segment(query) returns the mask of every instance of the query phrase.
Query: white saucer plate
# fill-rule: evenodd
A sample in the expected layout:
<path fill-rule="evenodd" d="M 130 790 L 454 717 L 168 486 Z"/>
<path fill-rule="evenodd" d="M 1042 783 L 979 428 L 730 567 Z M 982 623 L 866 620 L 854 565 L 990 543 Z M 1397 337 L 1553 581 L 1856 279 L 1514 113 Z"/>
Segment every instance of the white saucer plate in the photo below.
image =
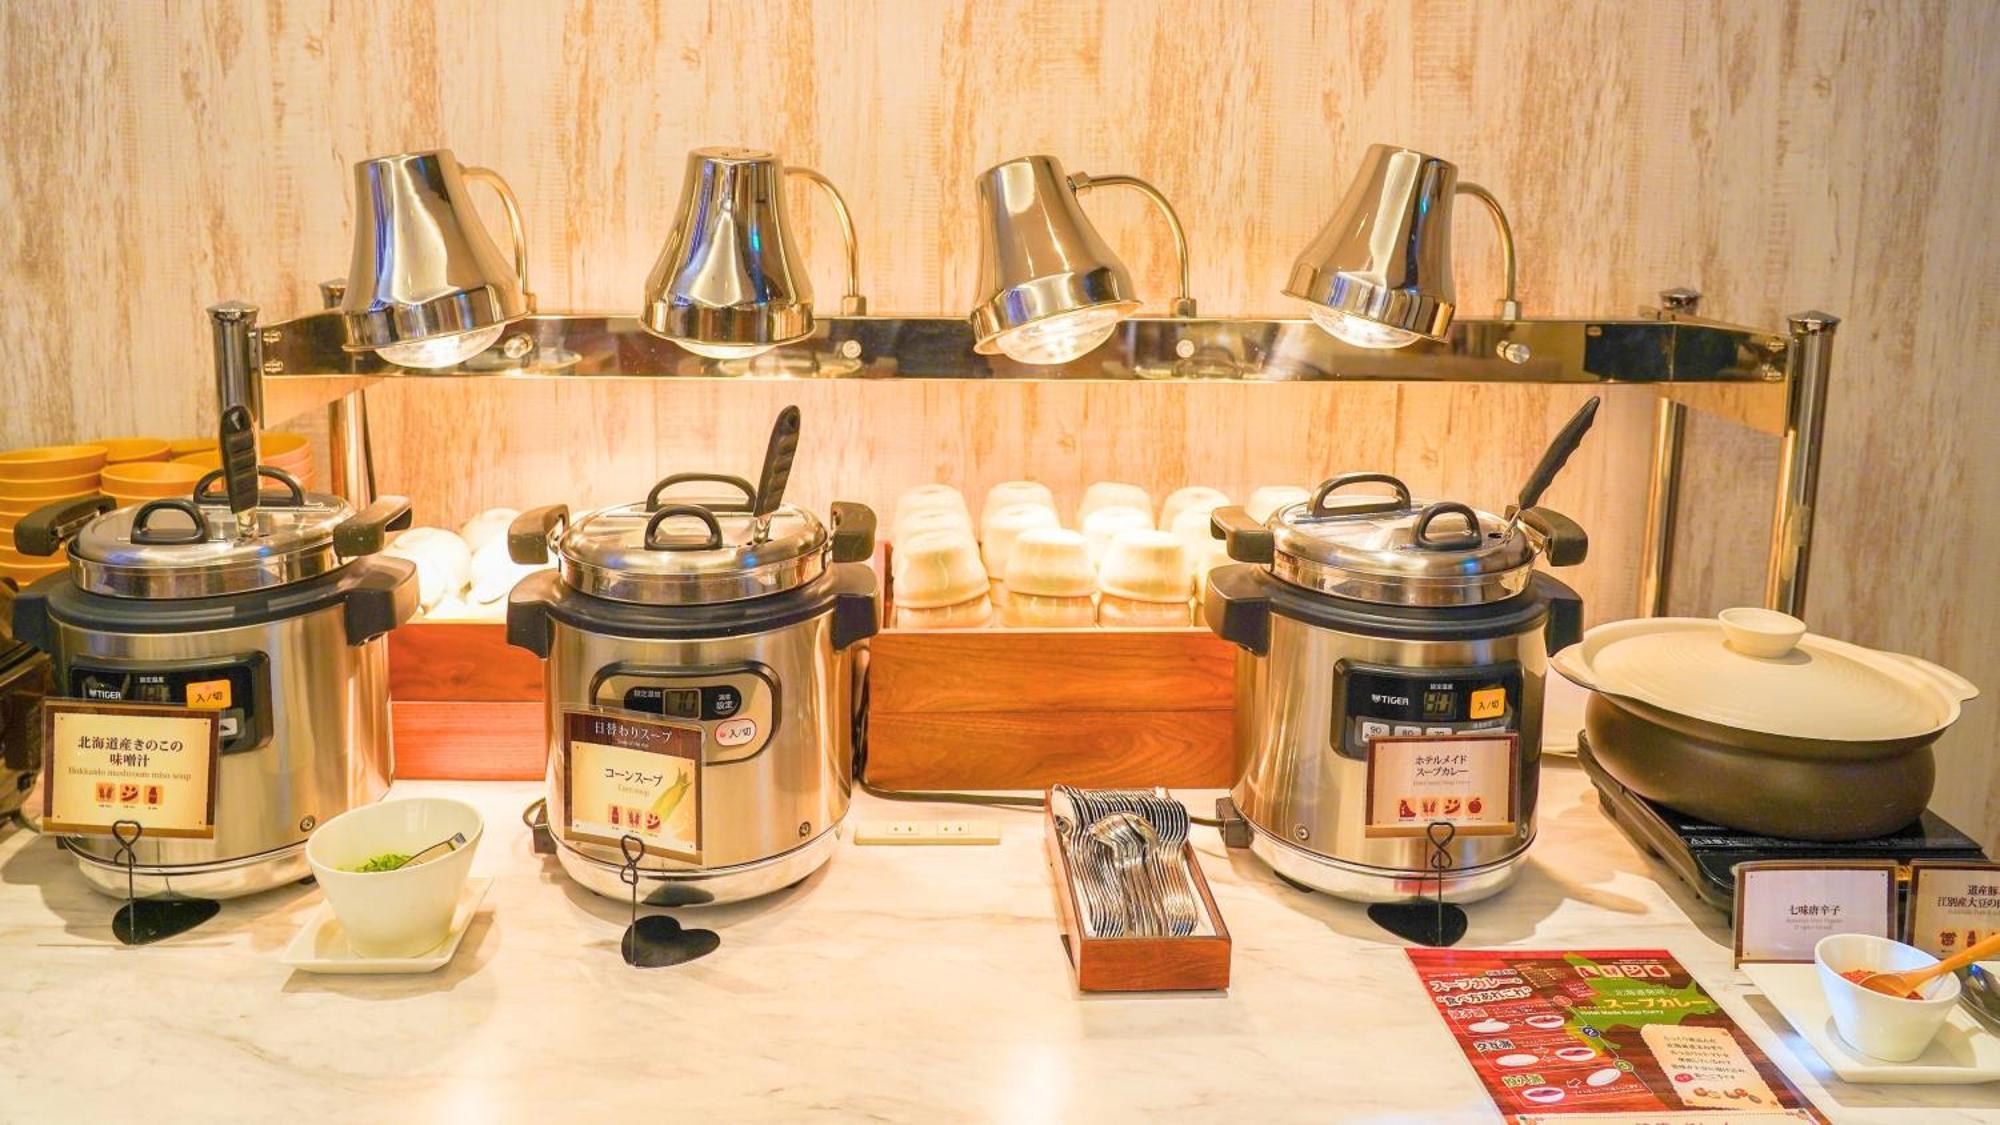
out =
<path fill-rule="evenodd" d="M 1837 1033 L 1814 964 L 1746 963 L 1741 970 L 1843 1081 L 1859 1084 L 1904 1084 L 1917 1085 L 1974 1084 L 2000 1080 L 2000 1038 L 1985 1029 L 1976 1017 L 1962 1005 L 1954 1008 L 1941 1031 L 1921 1056 L 1909 1062 L 1897 1063 L 1873 1058 L 1848 1045 Z"/>
<path fill-rule="evenodd" d="M 376 975 L 433 973 L 452 960 L 492 882 L 492 878 L 469 878 L 461 891 L 446 938 L 427 952 L 412 957 L 376 958 L 359 956 L 351 948 L 330 906 L 322 903 L 289 944 L 280 961 L 299 971 L 323 974 Z"/>

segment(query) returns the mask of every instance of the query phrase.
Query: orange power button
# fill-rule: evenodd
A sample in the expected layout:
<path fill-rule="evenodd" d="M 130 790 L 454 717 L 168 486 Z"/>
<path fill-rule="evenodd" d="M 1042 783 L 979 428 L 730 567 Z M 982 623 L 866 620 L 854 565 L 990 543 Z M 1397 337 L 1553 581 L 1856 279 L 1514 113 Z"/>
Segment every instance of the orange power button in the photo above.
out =
<path fill-rule="evenodd" d="M 1505 714 L 1506 704 L 1506 693 L 1504 687 L 1493 687 L 1475 691 L 1471 694 L 1469 704 L 1469 718 L 1475 720 L 1501 717 Z"/>
<path fill-rule="evenodd" d="M 187 684 L 186 693 L 186 706 L 191 709 L 202 710 L 226 710 L 232 705 L 232 692 L 230 680 L 220 680 Z"/>

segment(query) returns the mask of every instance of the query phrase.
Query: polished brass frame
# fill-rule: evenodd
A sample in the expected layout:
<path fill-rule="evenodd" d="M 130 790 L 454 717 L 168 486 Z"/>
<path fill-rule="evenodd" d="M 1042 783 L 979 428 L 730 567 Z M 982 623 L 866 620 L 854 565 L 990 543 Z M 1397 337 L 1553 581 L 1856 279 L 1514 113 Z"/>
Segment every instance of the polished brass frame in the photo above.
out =
<path fill-rule="evenodd" d="M 1765 603 L 1796 616 L 1803 608 L 1835 317 L 1816 312 L 1794 316 L 1787 331 L 1773 332 L 1697 318 L 1692 300 L 1670 290 L 1663 309 L 1628 318 L 1549 319 L 1455 318 L 1444 339 L 1388 351 L 1347 346 L 1304 319 L 1133 316 L 1103 346 L 1065 365 L 1035 366 L 976 352 L 972 325 L 956 316 L 820 316 L 809 337 L 747 360 L 706 360 L 646 332 L 634 316 L 532 315 L 514 323 L 490 351 L 456 368 L 420 372 L 396 367 L 372 353 L 346 353 L 336 312 L 316 312 L 259 330 L 264 391 L 297 388 L 283 398 L 292 409 L 331 406 L 329 438 L 339 478 L 361 484 L 373 474 L 365 448 L 365 408 L 358 393 L 381 380 L 548 379 L 742 379 L 793 378 L 1069 381 L 1401 381 L 1652 386 L 1662 397 L 1648 495 L 1640 613 L 1660 613 L 1671 574 L 1670 544 L 1680 471 L 1680 422 L 1688 405 L 1732 415 L 1730 403 L 1757 399 L 1783 443 Z"/>

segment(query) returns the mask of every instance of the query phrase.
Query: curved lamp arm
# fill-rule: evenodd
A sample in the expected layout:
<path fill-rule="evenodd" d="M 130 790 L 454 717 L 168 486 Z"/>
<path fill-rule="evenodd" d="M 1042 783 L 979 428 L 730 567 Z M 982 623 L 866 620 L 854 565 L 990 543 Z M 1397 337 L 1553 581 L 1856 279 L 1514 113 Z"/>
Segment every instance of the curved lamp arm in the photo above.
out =
<path fill-rule="evenodd" d="M 1134 188 L 1151 200 L 1169 225 L 1174 242 L 1179 270 L 1179 292 L 1171 307 L 1171 315 L 1179 317 L 1196 316 L 1196 301 L 1191 297 L 1189 252 L 1183 226 L 1175 209 L 1158 189 L 1138 177 L 1123 175 L 1092 176 L 1079 171 L 1069 176 L 1070 186 L 1079 195 L 1095 187 L 1121 186 Z"/>
<path fill-rule="evenodd" d="M 1469 195 L 1484 204 L 1496 227 L 1501 249 L 1504 278 L 1503 296 L 1499 316 L 1507 320 L 1519 319 L 1520 315 L 1516 284 L 1516 251 L 1511 225 L 1500 203 L 1490 191 L 1473 182 L 1461 181 L 1456 186 L 1456 194 Z"/>
<path fill-rule="evenodd" d="M 524 227 L 518 201 L 508 184 L 498 173 L 483 167 L 463 166 L 461 170 L 463 177 L 468 180 L 484 183 L 493 189 L 499 197 L 507 218 L 513 251 L 516 274 L 524 298 L 532 311 L 534 302 L 529 283 L 528 263 Z"/>
<path fill-rule="evenodd" d="M 859 291 L 858 244 L 850 213 L 840 192 L 829 179 L 812 169 L 796 166 L 787 166 L 784 170 L 786 175 L 799 177 L 807 180 L 821 189 L 831 204 L 839 225 L 844 242 L 847 262 L 847 276 L 846 291 L 841 304 L 841 314 L 854 316 L 867 315 L 867 300 Z"/>

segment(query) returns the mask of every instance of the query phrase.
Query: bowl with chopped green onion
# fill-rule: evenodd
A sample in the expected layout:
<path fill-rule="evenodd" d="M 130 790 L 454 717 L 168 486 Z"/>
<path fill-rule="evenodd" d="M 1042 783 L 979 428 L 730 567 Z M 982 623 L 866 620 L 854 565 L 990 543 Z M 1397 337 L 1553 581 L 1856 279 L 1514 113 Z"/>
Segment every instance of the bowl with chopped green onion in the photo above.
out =
<path fill-rule="evenodd" d="M 447 938 L 457 901 L 469 875 L 472 858 L 483 832 L 483 819 L 473 806 L 447 797 L 420 797 L 386 801 L 348 811 L 322 824 L 306 842 L 307 861 L 354 953 L 366 957 L 404 957 L 421 955 Z"/>

